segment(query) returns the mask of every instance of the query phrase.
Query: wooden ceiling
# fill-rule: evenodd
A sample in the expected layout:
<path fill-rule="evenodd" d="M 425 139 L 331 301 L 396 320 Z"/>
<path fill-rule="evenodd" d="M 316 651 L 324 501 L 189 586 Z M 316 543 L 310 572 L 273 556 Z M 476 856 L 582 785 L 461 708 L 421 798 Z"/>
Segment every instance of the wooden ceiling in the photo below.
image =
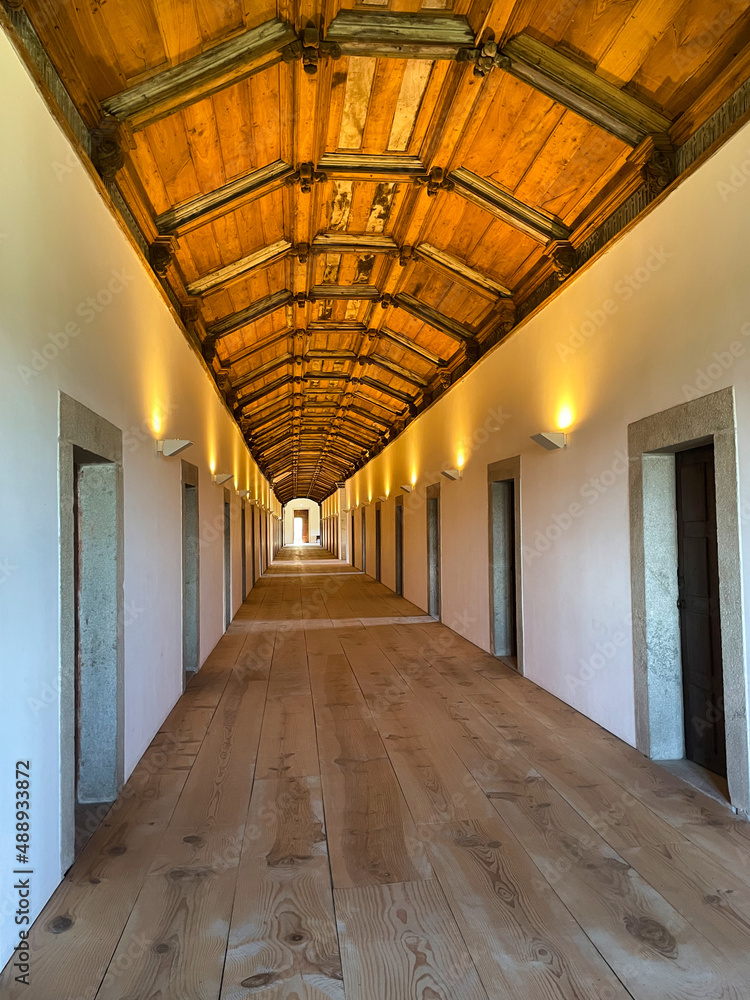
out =
<path fill-rule="evenodd" d="M 151 247 L 151 263 L 172 291 L 255 455 L 281 502 L 303 495 L 320 501 L 513 327 L 516 309 L 554 272 L 563 281 L 576 267 L 576 247 L 644 182 L 658 191 L 671 181 L 674 148 L 692 134 L 746 76 L 750 20 L 747 2 L 709 0 L 205 0 L 28 0 L 26 11 L 94 138 L 93 159 L 106 180 L 115 181 Z"/>

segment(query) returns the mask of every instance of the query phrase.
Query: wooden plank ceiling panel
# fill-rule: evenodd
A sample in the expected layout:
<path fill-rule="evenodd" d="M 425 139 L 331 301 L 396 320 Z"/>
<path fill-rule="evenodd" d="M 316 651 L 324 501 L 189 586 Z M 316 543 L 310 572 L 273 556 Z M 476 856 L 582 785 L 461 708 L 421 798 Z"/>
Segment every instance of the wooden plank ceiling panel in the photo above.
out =
<path fill-rule="evenodd" d="M 633 148 L 648 131 L 668 129 L 683 142 L 750 73 L 750 12 L 746 0 L 574 0 L 118 0 L 77 4 L 41 0 L 27 7 L 45 48 L 94 136 L 95 156 L 102 137 L 117 136 L 125 159 L 120 186 L 148 241 L 159 239 L 151 261 L 171 287 L 203 344 L 204 356 L 230 406 L 235 406 L 262 469 L 284 472 L 278 495 L 323 497 L 443 387 L 477 360 L 476 334 L 489 342 L 505 333 L 514 309 L 556 268 L 564 280 L 573 247 L 642 183 L 641 171 L 655 148 L 669 166 L 668 138 L 661 133 Z M 103 106 L 126 117 L 102 122 Z M 502 49 L 497 61 L 485 44 L 494 38 Z M 343 55 L 325 40 L 339 38 Z"/>

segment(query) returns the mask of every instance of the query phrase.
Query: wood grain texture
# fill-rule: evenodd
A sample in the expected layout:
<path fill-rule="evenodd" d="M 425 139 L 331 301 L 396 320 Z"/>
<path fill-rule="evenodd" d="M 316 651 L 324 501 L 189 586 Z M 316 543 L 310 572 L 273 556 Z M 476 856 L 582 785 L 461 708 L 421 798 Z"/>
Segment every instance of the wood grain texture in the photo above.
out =
<path fill-rule="evenodd" d="M 417 882 L 335 890 L 336 909 L 342 937 L 342 960 L 347 1000 L 370 1000 L 372 996 L 451 1000 L 486 1000 L 487 997 L 439 885 L 434 881 Z"/>
<path fill-rule="evenodd" d="M 507 1000 L 743 1000 L 749 993 L 747 956 L 750 943 L 749 824 L 568 707 L 365 575 L 313 548 L 284 550 L 255 586 L 232 625 L 169 715 L 118 799 L 30 931 L 34 968 L 30 987 L 14 983 L 10 965 L 0 976 L 0 994 L 13 1000 L 157 1000 L 233 1000 L 256 995 L 276 1000 L 337 1000 L 393 996 L 405 1000 Z"/>
<path fill-rule="evenodd" d="M 205 354 L 233 410 L 238 389 L 252 384 L 236 411 L 242 431 L 272 478 L 282 503 L 300 495 L 321 500 L 420 411 L 512 328 L 518 309 L 557 273 L 545 245 L 569 237 L 578 249 L 632 198 L 672 184 L 669 143 L 684 144 L 745 82 L 750 66 L 750 13 L 744 0 L 514 0 L 248 0 L 79 3 L 39 0 L 25 8 L 88 129 L 98 128 L 103 108 L 120 117 L 125 160 L 117 186 L 149 242 L 159 233 L 181 237 L 166 279 L 181 305 L 198 305 L 197 337 L 206 339 Z M 395 256 L 359 252 L 313 256 L 309 248 L 328 230 L 353 235 L 381 235 L 394 242 Z M 247 356 L 286 327 L 300 331 L 295 364 L 285 359 L 289 345 L 276 341 L 261 364 L 279 367 L 256 374 Z M 313 362 L 312 347 L 351 351 L 336 370 Z M 372 349 L 368 335 L 386 327 L 406 348 Z M 658 138 L 667 155 L 649 165 L 630 154 Z M 273 414 L 276 436 L 265 435 L 263 420 Z M 356 421 L 349 387 L 358 378 Z M 495 308 L 497 295 L 510 300 L 502 310 Z M 363 369 L 357 360 L 378 355 Z"/>

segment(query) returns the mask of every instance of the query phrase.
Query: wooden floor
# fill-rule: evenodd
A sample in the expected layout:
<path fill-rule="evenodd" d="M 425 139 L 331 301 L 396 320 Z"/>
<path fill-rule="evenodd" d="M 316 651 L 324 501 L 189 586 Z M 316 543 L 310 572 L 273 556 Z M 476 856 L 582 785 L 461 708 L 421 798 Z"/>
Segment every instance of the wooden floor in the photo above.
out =
<path fill-rule="evenodd" d="M 286 549 L 257 585 L 218 647 L 174 709 L 112 809 L 32 929 L 32 986 L 15 986 L 7 971 L 0 981 L 0 997 L 33 1000 L 319 1000 L 344 997 L 351 1000 L 746 1000 L 750 995 L 750 825 L 376 583 L 316 548 Z"/>

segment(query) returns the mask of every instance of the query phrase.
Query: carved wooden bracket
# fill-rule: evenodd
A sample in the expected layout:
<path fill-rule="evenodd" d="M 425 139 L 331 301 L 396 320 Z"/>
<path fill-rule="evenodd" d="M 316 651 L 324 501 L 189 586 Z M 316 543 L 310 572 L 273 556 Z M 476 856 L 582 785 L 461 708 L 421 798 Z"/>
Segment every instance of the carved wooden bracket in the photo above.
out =
<path fill-rule="evenodd" d="M 113 116 L 105 115 L 91 132 L 92 144 L 91 159 L 97 171 L 106 183 L 113 182 L 119 169 L 125 164 L 125 146 L 130 144 L 127 140 L 126 131 L 122 122 Z"/>
<path fill-rule="evenodd" d="M 545 255 L 549 257 L 552 261 L 553 267 L 558 276 L 560 283 L 570 277 L 578 267 L 578 257 L 575 249 L 569 241 L 565 240 L 557 240 L 549 242 L 545 249 Z"/>
<path fill-rule="evenodd" d="M 299 263 L 303 264 L 307 263 L 311 251 L 309 243 L 298 243 L 293 247 L 292 256 L 296 257 Z"/>
<path fill-rule="evenodd" d="M 447 389 L 452 383 L 452 372 L 445 370 L 447 371 L 440 371 L 438 375 L 438 381 L 443 389 Z"/>
<path fill-rule="evenodd" d="M 464 345 L 465 349 L 465 356 L 467 361 L 471 364 L 477 363 L 481 355 L 481 346 L 476 339 L 466 340 Z"/>
<path fill-rule="evenodd" d="M 367 341 L 371 343 L 376 341 L 380 335 L 380 331 L 376 329 L 368 329 L 366 332 Z"/>
<path fill-rule="evenodd" d="M 649 156 L 642 168 L 642 175 L 650 198 L 654 198 L 667 188 L 676 177 L 675 156 L 675 150 L 670 138 L 667 134 L 653 134 L 648 137 L 651 147 Z"/>
<path fill-rule="evenodd" d="M 202 344 L 202 353 L 207 364 L 211 365 L 217 355 L 217 346 L 216 348 L 217 339 L 209 336 L 205 338 Z"/>
<path fill-rule="evenodd" d="M 182 322 L 187 326 L 192 326 L 197 322 L 200 317 L 200 306 L 198 302 L 190 302 L 186 304 L 182 304 L 180 310 Z"/>
<path fill-rule="evenodd" d="M 295 173 L 286 178 L 285 183 L 289 186 L 296 184 L 300 184 L 300 190 L 304 193 L 310 193 L 314 183 L 327 181 L 327 173 L 316 170 L 314 162 L 310 161 L 301 164 Z"/>
<path fill-rule="evenodd" d="M 412 246 L 406 245 L 401 248 L 399 256 L 399 262 L 400 266 L 405 267 L 415 259 L 415 248 Z"/>
<path fill-rule="evenodd" d="M 294 301 L 299 308 L 304 308 L 306 303 L 309 301 L 313 301 L 310 295 L 305 292 L 297 292 L 293 297 Z"/>
<path fill-rule="evenodd" d="M 309 75 L 317 75 L 319 59 L 323 56 L 327 56 L 336 60 L 341 57 L 341 49 L 337 43 L 322 39 L 319 29 L 312 25 L 308 25 L 301 33 L 298 39 L 284 47 L 281 52 L 283 61 L 290 62 L 301 59 L 304 72 Z"/>
<path fill-rule="evenodd" d="M 382 308 L 386 309 L 393 305 L 393 295 L 390 293 L 383 293 L 379 300 Z"/>
<path fill-rule="evenodd" d="M 460 48 L 455 56 L 458 63 L 474 62 L 473 72 L 475 76 L 483 77 L 493 69 L 497 67 L 505 69 L 509 69 L 511 65 L 510 59 L 502 54 L 492 35 L 482 45 L 475 48 Z"/>
<path fill-rule="evenodd" d="M 495 319 L 497 324 L 497 331 L 502 335 L 508 334 L 514 326 L 516 321 L 516 309 L 514 303 L 508 299 L 503 299 L 498 302 L 493 314 L 493 319 Z"/>
<path fill-rule="evenodd" d="M 173 261 L 178 242 L 175 237 L 169 236 L 158 236 L 149 247 L 149 260 L 152 267 L 156 274 L 162 278 L 166 276 Z"/>
<path fill-rule="evenodd" d="M 447 177 L 443 168 L 435 166 L 426 174 L 415 178 L 414 183 L 418 186 L 426 186 L 428 196 L 436 196 L 441 190 L 450 191 L 454 189 L 454 182 Z"/>

